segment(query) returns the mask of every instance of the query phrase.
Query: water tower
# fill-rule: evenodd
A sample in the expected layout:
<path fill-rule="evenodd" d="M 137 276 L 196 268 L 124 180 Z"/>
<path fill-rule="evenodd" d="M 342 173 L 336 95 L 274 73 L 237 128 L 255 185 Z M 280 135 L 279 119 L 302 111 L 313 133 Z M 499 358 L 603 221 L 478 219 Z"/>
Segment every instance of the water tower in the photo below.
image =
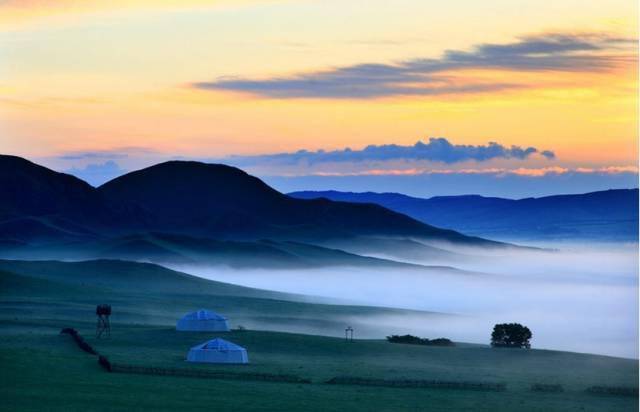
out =
<path fill-rule="evenodd" d="M 110 337 L 110 323 L 109 318 L 111 314 L 111 306 L 107 304 L 101 304 L 96 307 L 97 322 L 96 333 L 96 337 L 99 338 L 104 334 L 108 337 Z"/>

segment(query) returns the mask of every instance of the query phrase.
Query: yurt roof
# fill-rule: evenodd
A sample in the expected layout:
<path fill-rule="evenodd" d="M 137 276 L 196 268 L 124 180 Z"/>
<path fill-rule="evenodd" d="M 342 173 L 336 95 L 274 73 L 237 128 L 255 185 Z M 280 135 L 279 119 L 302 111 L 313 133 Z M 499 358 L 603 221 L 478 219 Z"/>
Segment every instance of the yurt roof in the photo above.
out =
<path fill-rule="evenodd" d="M 192 312 L 185 315 L 182 319 L 201 320 L 227 320 L 224 316 L 218 314 L 212 311 L 204 309 L 199 309 L 198 311 Z"/>
<path fill-rule="evenodd" d="M 216 338 L 196 346 L 192 349 L 198 349 L 220 351 L 239 351 L 246 349 L 242 347 L 233 343 L 220 338 Z"/>

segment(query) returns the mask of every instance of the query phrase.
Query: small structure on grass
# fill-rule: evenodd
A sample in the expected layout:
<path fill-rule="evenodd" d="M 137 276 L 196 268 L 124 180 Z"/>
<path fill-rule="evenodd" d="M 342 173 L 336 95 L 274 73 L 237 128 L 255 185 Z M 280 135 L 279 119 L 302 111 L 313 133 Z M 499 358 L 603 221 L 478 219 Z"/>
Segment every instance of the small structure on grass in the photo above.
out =
<path fill-rule="evenodd" d="M 246 349 L 233 343 L 220 338 L 217 338 L 198 345 L 190 349 L 187 356 L 187 361 L 191 362 L 210 363 L 220 363 L 243 364 L 249 363 L 248 356 Z"/>
<path fill-rule="evenodd" d="M 345 340 L 351 342 L 353 341 L 353 337 L 354 329 L 350 326 L 348 326 L 345 330 Z"/>
<path fill-rule="evenodd" d="M 227 318 L 209 310 L 202 309 L 187 314 L 177 321 L 176 328 L 179 331 L 209 331 L 222 332 L 229 331 L 229 328 Z"/>
<path fill-rule="evenodd" d="M 110 337 L 110 322 L 109 318 L 111 314 L 111 306 L 107 304 L 101 304 L 96 307 L 97 322 L 96 331 L 96 337 L 100 339 L 104 333 L 106 337 Z"/>

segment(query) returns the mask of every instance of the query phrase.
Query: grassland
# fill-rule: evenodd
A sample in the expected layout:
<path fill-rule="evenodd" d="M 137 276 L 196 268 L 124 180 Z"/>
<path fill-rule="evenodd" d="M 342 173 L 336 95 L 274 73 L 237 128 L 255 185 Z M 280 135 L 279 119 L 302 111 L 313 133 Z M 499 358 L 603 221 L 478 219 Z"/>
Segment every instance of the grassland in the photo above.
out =
<path fill-rule="evenodd" d="M 340 338 L 257 330 L 235 331 L 219 335 L 248 349 L 251 365 L 195 365 L 184 362 L 187 348 L 218 335 L 207 333 L 177 333 L 172 326 L 177 314 L 194 307 L 207 306 L 260 327 L 260 319 L 278 318 L 281 327 L 290 322 L 293 329 L 307 322 L 317 322 L 316 327 L 337 327 L 346 319 L 365 318 L 386 312 L 385 308 L 325 305 L 285 300 L 287 296 L 191 278 L 150 265 L 140 266 L 118 262 L 85 265 L 0 262 L 0 379 L 0 410 L 303 410 L 334 411 L 471 410 L 618 411 L 637 410 L 637 398 L 588 394 L 585 389 L 592 385 L 636 386 L 638 381 L 638 361 L 593 355 L 541 350 L 501 350 L 479 345 L 460 344 L 456 347 L 429 347 L 394 344 L 379 340 L 359 340 L 349 343 Z M 94 348 L 114 362 L 139 365 L 295 375 L 312 380 L 313 384 L 297 384 L 106 373 L 97 365 L 96 357 L 80 351 L 68 336 L 58 334 L 62 327 L 75 327 Z M 492 392 L 440 389 L 389 388 L 325 384 L 326 379 L 342 375 L 389 379 L 429 379 L 463 381 L 502 382 L 508 384 L 505 392 Z M 112 338 L 97 340 L 94 336 L 94 303 L 105 300 L 114 305 Z M 560 384 L 565 390 L 561 393 L 540 393 L 529 390 L 533 383 Z M 103 283 L 108 275 L 115 278 L 112 283 Z M 155 286 L 141 287 L 156 280 Z"/>

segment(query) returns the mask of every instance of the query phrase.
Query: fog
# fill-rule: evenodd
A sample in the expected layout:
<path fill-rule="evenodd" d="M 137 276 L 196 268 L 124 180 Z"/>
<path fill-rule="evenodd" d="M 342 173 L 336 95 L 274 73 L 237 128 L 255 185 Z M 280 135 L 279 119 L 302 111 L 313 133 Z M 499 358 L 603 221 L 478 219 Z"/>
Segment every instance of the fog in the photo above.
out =
<path fill-rule="evenodd" d="M 487 343 L 494 323 L 517 322 L 527 325 L 533 332 L 532 347 L 638 358 L 638 259 L 637 244 L 582 245 L 565 243 L 560 245 L 535 245 L 553 247 L 555 251 L 515 251 L 496 253 L 480 258 L 467 258 L 447 264 L 472 273 L 446 271 L 435 268 L 422 271 L 390 269 L 385 270 L 341 267 L 307 270 L 238 270 L 216 267 L 172 266 L 178 269 L 205 278 L 259 288 L 336 299 L 340 302 L 440 312 L 458 315 L 453 317 L 429 317 L 397 316 L 360 319 L 362 323 L 381 326 L 374 328 L 379 338 L 394 333 L 418 333 L 430 338 L 445 337 L 464 342 Z M 414 260 L 410 263 L 430 264 L 434 262 Z"/>

